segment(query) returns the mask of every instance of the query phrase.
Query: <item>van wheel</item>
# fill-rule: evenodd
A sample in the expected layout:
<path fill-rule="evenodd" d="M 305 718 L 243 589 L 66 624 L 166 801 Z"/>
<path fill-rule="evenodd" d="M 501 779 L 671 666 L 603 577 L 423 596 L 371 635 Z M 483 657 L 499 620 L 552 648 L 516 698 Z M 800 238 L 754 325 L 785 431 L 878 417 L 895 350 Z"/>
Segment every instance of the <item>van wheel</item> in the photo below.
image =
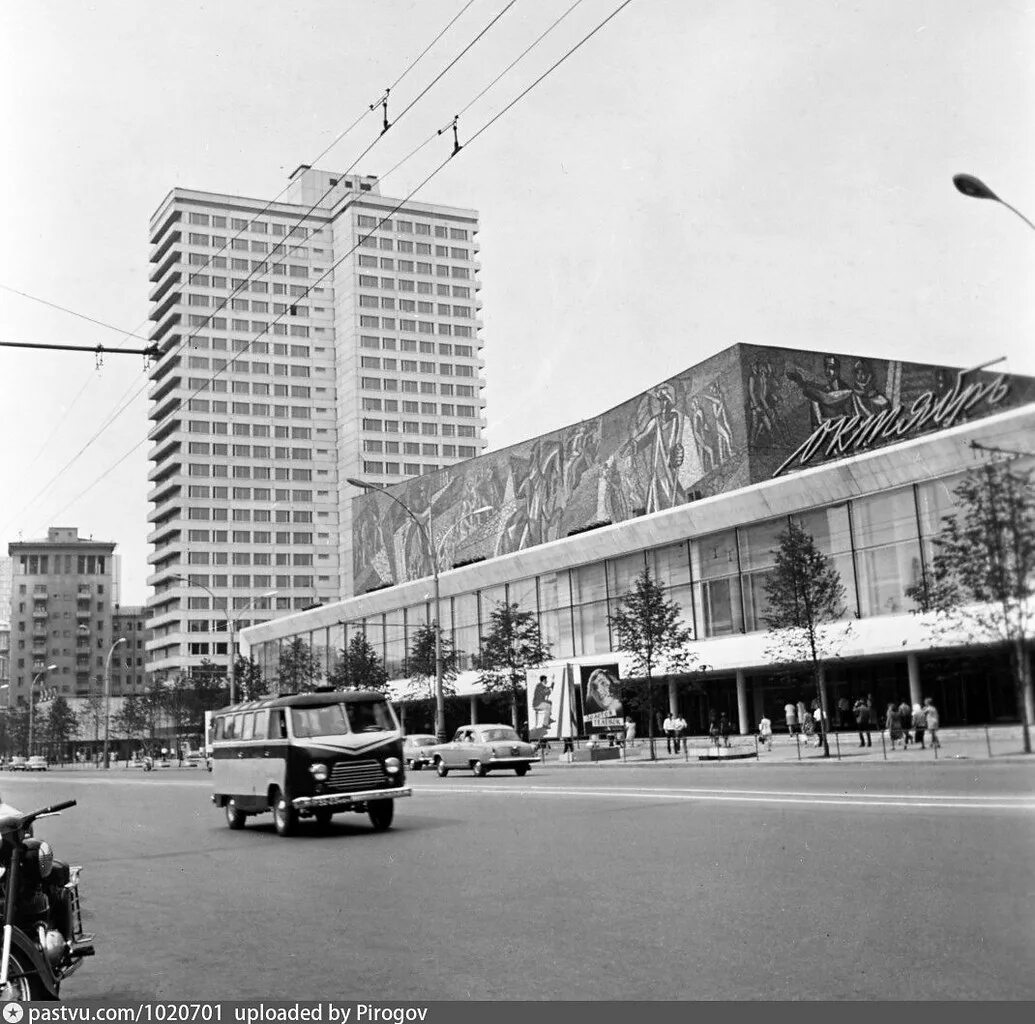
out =
<path fill-rule="evenodd" d="M 477 777 L 484 777 L 487 773 L 487 769 L 481 760 L 475 760 L 472 765 L 473 774 Z"/>
<path fill-rule="evenodd" d="M 438 760 L 435 765 L 436 771 L 439 777 L 445 777 L 449 774 L 449 769 L 442 760 Z"/>
<path fill-rule="evenodd" d="M 225 812 L 228 827 L 232 830 L 240 830 L 245 826 L 246 816 L 237 806 L 234 798 L 229 798 L 225 805 Z"/>
<path fill-rule="evenodd" d="M 293 834 L 297 824 L 298 816 L 294 807 L 281 791 L 275 790 L 273 796 L 272 805 L 275 828 L 278 834 L 285 837 Z"/>
<path fill-rule="evenodd" d="M 375 831 L 384 831 L 390 828 L 394 815 L 394 800 L 390 799 L 371 801 L 368 805 L 368 814 L 372 825 Z"/>

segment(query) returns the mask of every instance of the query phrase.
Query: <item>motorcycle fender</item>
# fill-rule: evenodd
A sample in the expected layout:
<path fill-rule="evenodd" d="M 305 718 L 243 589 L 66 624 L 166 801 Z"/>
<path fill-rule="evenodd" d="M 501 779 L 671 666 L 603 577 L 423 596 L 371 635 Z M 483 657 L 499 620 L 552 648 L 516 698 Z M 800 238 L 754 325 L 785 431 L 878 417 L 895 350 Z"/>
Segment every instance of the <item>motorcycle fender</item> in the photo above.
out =
<path fill-rule="evenodd" d="M 49 964 L 36 944 L 19 927 L 12 927 L 11 950 L 17 950 L 24 963 L 26 961 L 39 976 L 42 984 L 51 998 L 57 998 L 59 985 Z"/>

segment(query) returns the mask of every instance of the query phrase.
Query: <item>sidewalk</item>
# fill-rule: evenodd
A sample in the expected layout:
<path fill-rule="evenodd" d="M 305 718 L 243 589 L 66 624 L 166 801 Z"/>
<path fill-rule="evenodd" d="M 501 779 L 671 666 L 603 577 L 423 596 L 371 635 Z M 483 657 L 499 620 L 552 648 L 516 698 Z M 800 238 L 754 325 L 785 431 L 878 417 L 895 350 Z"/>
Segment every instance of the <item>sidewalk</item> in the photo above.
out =
<path fill-rule="evenodd" d="M 638 737 L 633 747 L 620 753 L 618 760 L 565 762 L 561 758 L 563 741 L 553 741 L 542 764 L 560 769 L 572 769 L 622 766 L 645 767 L 691 765 L 697 766 L 732 765 L 827 764 L 843 761 L 886 764 L 956 762 L 963 760 L 1006 761 L 1035 764 L 1035 755 L 1024 755 L 1021 726 L 979 726 L 939 730 L 940 749 L 933 749 L 927 736 L 925 749 L 911 744 L 904 750 L 900 739 L 894 751 L 886 732 L 871 732 L 872 746 L 860 747 L 858 733 L 854 730 L 829 733 L 830 759 L 825 758 L 813 737 L 811 745 L 806 745 L 803 737 L 790 737 L 786 733 L 774 735 L 771 751 L 756 743 L 755 736 L 734 736 L 730 738 L 730 759 L 715 758 L 716 749 L 705 736 L 686 737 L 686 748 L 677 753 L 667 753 L 665 736 L 654 740 L 656 760 L 651 762 L 648 741 Z M 578 743 L 578 749 L 586 749 L 585 741 Z"/>

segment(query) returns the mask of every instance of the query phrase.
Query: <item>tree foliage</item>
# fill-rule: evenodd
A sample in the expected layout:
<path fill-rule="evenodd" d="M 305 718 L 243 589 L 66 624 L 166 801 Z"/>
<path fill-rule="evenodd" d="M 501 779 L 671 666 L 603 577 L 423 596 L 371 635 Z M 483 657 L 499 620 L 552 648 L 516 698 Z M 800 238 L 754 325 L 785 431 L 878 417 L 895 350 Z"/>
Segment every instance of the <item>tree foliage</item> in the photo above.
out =
<path fill-rule="evenodd" d="M 299 693 L 312 691 L 323 673 L 319 660 L 314 654 L 309 644 L 300 637 L 295 636 L 281 648 L 278 664 L 277 674 L 278 690 L 282 693 Z"/>
<path fill-rule="evenodd" d="M 779 536 L 774 567 L 765 579 L 764 588 L 768 605 L 763 617 L 770 631 L 769 655 L 775 662 L 809 663 L 821 709 L 821 734 L 825 755 L 829 757 L 829 717 L 822 677 L 822 662 L 833 656 L 850 629 L 850 623 L 842 629 L 831 628 L 845 618 L 845 590 L 839 573 L 830 557 L 820 550 L 811 534 L 793 520 Z"/>
<path fill-rule="evenodd" d="M 618 607 L 610 620 L 617 639 L 617 648 L 628 657 L 632 676 L 646 680 L 649 749 L 651 760 L 656 759 L 654 728 L 654 678 L 659 671 L 665 674 L 687 671 L 694 660 L 690 647 L 693 637 L 692 632 L 683 622 L 681 605 L 667 598 L 664 591 L 653 577 L 649 568 L 645 567 L 634 579 L 632 589 L 620 599 Z"/>
<path fill-rule="evenodd" d="M 251 656 L 246 658 L 238 652 L 234 664 L 234 701 L 247 701 L 256 700 L 269 694 L 269 683 L 263 676 L 259 663 Z"/>
<path fill-rule="evenodd" d="M 345 647 L 339 650 L 337 665 L 328 675 L 328 683 L 337 689 L 348 690 L 384 690 L 387 685 L 387 674 L 383 664 L 364 632 L 354 632 Z"/>
<path fill-rule="evenodd" d="M 549 645 L 543 641 L 536 616 L 533 612 L 520 610 L 518 604 L 499 601 L 491 613 L 488 632 L 482 637 L 477 663 L 480 682 L 487 693 L 506 692 L 510 697 L 512 724 L 516 731 L 520 729 L 519 708 L 523 705 L 526 671 L 540 666 L 551 657 Z"/>
<path fill-rule="evenodd" d="M 924 579 L 908 592 L 923 610 L 934 612 L 944 627 L 980 642 L 1002 642 L 1008 646 L 1018 711 L 1023 731 L 1025 752 L 1031 753 L 1030 729 L 1035 712 L 1029 648 L 1035 611 L 1035 492 L 1032 471 L 1013 469 L 1009 463 L 990 463 L 978 471 L 968 474 L 955 489 L 957 511 L 945 517 L 935 543 L 935 553 Z"/>
<path fill-rule="evenodd" d="M 408 699 L 436 698 L 435 686 L 437 678 L 437 665 L 435 653 L 436 624 L 420 624 L 413 634 L 407 659 L 406 670 L 410 680 L 410 686 L 406 695 Z M 455 680 L 458 673 L 458 663 L 461 652 L 455 651 L 451 638 L 443 633 L 440 643 L 443 677 L 443 694 L 456 695 Z"/>
<path fill-rule="evenodd" d="M 50 704 L 42 724 L 42 731 L 52 759 L 58 761 L 64 761 L 68 746 L 76 737 L 78 730 L 77 716 L 68 703 L 64 696 L 58 695 Z"/>

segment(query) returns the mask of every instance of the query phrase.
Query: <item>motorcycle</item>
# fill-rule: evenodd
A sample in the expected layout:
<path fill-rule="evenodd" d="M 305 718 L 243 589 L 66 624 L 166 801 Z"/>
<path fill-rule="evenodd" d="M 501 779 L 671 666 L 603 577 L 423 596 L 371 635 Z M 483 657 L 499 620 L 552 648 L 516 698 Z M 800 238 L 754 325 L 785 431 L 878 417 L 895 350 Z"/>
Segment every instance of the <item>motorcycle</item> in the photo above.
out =
<path fill-rule="evenodd" d="M 81 868 L 55 859 L 49 843 L 34 837 L 33 825 L 38 819 L 56 815 L 78 802 L 70 800 L 26 814 L 0 802 L 0 895 L 3 922 L 2 945 L 0 949 L 0 1002 L 59 999 L 60 984 L 81 965 L 83 959 L 94 954 L 93 936 L 83 932 L 78 882 Z"/>

